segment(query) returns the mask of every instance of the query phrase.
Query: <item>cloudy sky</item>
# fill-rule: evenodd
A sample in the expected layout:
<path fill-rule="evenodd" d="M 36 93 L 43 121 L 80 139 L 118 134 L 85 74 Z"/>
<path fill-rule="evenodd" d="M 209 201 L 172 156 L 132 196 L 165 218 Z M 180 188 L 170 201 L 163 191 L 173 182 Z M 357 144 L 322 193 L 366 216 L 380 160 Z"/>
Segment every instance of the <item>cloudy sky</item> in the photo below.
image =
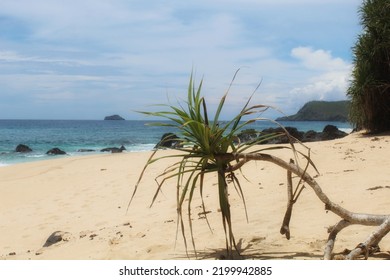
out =
<path fill-rule="evenodd" d="M 150 105 L 184 100 L 190 74 L 193 68 L 197 82 L 204 80 L 203 94 L 206 98 L 209 107 L 215 106 L 226 90 L 236 70 L 241 69 L 231 89 L 224 117 L 228 118 L 239 111 L 261 80 L 261 85 L 252 102 L 275 106 L 287 114 L 295 113 L 305 102 L 313 100 L 345 100 L 352 64 L 352 48 L 361 29 L 357 12 L 362 0 L 194 0 L 112 0 L 108 1 L 82 0 L 0 0 L 0 119 L 101 119 L 108 114 L 119 114 L 128 119 L 142 119 L 137 110 L 155 110 Z"/>

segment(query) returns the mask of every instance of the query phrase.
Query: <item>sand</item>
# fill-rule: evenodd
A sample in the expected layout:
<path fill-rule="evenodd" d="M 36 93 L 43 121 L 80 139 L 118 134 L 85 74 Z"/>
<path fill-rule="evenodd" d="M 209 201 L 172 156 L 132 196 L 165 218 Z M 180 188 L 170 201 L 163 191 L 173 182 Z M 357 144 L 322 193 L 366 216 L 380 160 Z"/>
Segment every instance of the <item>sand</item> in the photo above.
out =
<path fill-rule="evenodd" d="M 188 259 L 181 233 L 177 236 L 176 195 L 175 180 L 168 181 L 153 206 L 149 207 L 156 189 L 155 177 L 176 160 L 169 159 L 158 162 L 148 168 L 128 212 L 127 207 L 136 181 L 151 152 L 142 152 L 71 157 L 0 167 L 0 259 L 26 260 L 31 259 L 63 259 L 82 260 L 128 259 L 133 260 Z M 245 259 L 303 259 L 318 260 L 322 258 L 325 244 L 328 237 L 327 228 L 339 221 L 339 216 L 325 211 L 324 206 L 309 187 L 305 188 L 294 207 L 291 225 L 291 239 L 287 240 L 279 232 L 287 203 L 286 180 L 286 171 L 269 163 L 261 162 L 251 162 L 244 166 L 243 171 L 246 179 L 240 174 L 248 212 L 247 222 L 243 204 L 233 187 L 230 194 L 235 237 Z M 311 156 L 319 171 L 316 179 L 330 199 L 351 211 L 380 214 L 390 214 L 390 135 L 370 136 L 355 133 L 341 139 L 306 144 L 311 150 Z M 194 236 L 198 259 L 219 259 L 225 252 L 225 239 L 217 199 L 215 174 L 206 177 L 205 199 L 211 231 L 208 226 L 202 212 L 199 194 L 195 194 L 192 215 Z M 334 250 L 337 254 L 345 249 L 352 249 L 369 235 L 373 227 L 352 226 L 339 233 Z M 369 259 L 390 259 L 390 237 L 388 234 L 380 244 L 381 251 Z M 54 232 L 60 232 L 62 240 L 51 245 L 45 243 Z M 292 154 L 287 150 L 272 152 L 287 161 Z M 195 259 L 188 230 L 189 258 Z M 159 156 L 175 153 L 172 151 L 160 151 Z M 314 170 L 310 169 L 310 174 L 315 175 Z"/>

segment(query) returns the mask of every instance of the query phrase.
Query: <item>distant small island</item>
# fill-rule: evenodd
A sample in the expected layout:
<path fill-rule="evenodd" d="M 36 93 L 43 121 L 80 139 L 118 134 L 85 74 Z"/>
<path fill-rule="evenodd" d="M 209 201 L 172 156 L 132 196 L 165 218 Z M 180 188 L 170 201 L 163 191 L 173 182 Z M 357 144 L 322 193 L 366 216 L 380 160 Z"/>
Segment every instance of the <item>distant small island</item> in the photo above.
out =
<path fill-rule="evenodd" d="M 107 116 L 103 119 L 106 120 L 125 120 L 125 119 L 118 115 L 110 115 L 112 116 Z"/>
<path fill-rule="evenodd" d="M 276 121 L 327 121 L 348 122 L 348 114 L 350 101 L 312 101 L 305 104 L 296 114 L 289 116 L 277 118 Z"/>

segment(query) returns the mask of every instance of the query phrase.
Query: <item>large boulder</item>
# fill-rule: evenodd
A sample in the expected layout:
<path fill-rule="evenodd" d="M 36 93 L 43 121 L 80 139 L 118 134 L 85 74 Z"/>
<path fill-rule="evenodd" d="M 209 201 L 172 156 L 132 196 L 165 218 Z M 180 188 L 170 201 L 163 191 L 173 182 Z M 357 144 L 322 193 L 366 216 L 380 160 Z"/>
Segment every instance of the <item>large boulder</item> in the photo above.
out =
<path fill-rule="evenodd" d="M 284 130 L 282 127 L 272 128 L 265 129 L 261 131 L 260 136 L 263 136 L 273 134 L 281 133 L 282 135 L 279 136 L 269 140 L 263 143 L 274 144 L 285 144 L 290 142 L 290 140 L 286 133 L 286 131 L 287 131 L 289 135 L 296 139 L 300 141 L 302 141 L 304 134 L 302 131 L 298 131 L 298 129 L 294 127 L 284 127 Z"/>
<path fill-rule="evenodd" d="M 22 144 L 20 144 L 16 147 L 15 152 L 21 153 L 25 153 L 32 152 L 32 149 L 26 145 Z"/>
<path fill-rule="evenodd" d="M 322 137 L 322 133 L 317 132 L 313 130 L 308 130 L 310 131 L 305 132 L 302 139 L 302 142 L 311 142 L 320 141 Z"/>
<path fill-rule="evenodd" d="M 258 134 L 256 130 L 254 129 L 246 129 L 242 131 L 237 135 L 237 136 L 240 141 L 240 143 L 243 143 L 255 140 L 258 138 Z"/>
<path fill-rule="evenodd" d="M 46 152 L 46 154 L 51 155 L 64 155 L 67 153 L 58 148 L 53 148 Z"/>
<path fill-rule="evenodd" d="M 182 144 L 177 135 L 173 133 L 165 133 L 161 138 L 161 139 L 155 147 L 155 149 L 162 148 L 177 148 L 182 146 Z"/>
<path fill-rule="evenodd" d="M 127 149 L 122 145 L 120 148 L 114 147 L 112 147 L 101 149 L 101 152 L 107 152 L 116 153 L 120 153 L 125 150 Z"/>
<path fill-rule="evenodd" d="M 331 140 L 340 138 L 344 137 L 348 135 L 347 133 L 340 130 L 335 126 L 333 125 L 326 125 L 323 130 L 322 135 L 322 140 Z"/>

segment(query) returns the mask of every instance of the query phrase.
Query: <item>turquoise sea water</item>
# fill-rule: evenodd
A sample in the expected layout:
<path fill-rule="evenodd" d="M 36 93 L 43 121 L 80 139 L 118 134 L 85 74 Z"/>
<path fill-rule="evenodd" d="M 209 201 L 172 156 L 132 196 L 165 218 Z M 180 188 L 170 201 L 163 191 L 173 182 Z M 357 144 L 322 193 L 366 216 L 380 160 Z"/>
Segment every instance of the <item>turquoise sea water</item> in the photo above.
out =
<path fill-rule="evenodd" d="M 56 146 L 67 153 L 66 156 L 83 155 L 94 153 L 100 153 L 100 150 L 107 147 L 116 147 L 125 146 L 126 152 L 143 151 L 151 151 L 161 138 L 162 135 L 167 132 L 175 132 L 172 128 L 166 127 L 158 127 L 147 125 L 154 121 L 86 121 L 66 120 L 62 121 L 58 120 L 0 120 L 0 166 L 24 162 L 56 158 L 65 156 L 50 156 L 45 153 Z M 318 131 L 322 131 L 327 124 L 332 124 L 347 132 L 351 131 L 351 127 L 349 123 L 327 122 L 281 122 L 281 125 L 295 127 L 299 130 L 304 131 L 313 130 Z M 270 127 L 276 127 L 270 122 L 257 122 L 246 128 L 252 128 L 259 130 Z M 25 144 L 31 148 L 33 152 L 24 154 L 13 152 L 18 144 Z M 79 149 L 91 149 L 96 152 L 78 152 Z"/>

